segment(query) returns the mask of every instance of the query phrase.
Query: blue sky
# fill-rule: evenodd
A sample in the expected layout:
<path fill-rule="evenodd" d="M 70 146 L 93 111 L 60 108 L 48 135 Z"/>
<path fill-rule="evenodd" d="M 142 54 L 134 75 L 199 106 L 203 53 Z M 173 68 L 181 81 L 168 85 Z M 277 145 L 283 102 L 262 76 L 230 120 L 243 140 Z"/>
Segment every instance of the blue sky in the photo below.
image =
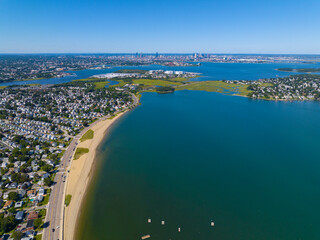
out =
<path fill-rule="evenodd" d="M 320 0 L 314 0 L 219 0 L 129 0 L 38 0 L 0 0 L 0 53 L 113 53 L 140 52 L 185 53 L 201 52 L 210 53 L 275 53 L 320 54 Z"/>

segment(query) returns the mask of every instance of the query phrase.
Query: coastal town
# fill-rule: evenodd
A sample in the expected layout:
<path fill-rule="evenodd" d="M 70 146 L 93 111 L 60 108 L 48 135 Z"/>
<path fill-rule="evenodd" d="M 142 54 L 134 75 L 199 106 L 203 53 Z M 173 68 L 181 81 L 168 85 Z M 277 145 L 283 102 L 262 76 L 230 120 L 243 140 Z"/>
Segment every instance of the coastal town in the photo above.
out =
<path fill-rule="evenodd" d="M 297 75 L 292 75 L 287 77 L 279 78 L 262 79 L 255 81 L 229 81 L 231 80 L 224 81 L 228 84 L 245 85 L 249 93 L 246 95 L 250 98 L 259 99 L 274 100 L 291 101 L 296 100 L 300 101 L 315 100 L 320 100 L 320 75 L 302 74 Z"/>
<path fill-rule="evenodd" d="M 65 184 L 66 174 L 66 163 L 61 161 L 67 151 L 73 154 L 81 154 L 78 148 L 69 146 L 79 133 L 102 118 L 106 118 L 131 108 L 134 103 L 132 92 L 136 90 L 134 86 L 121 91 L 111 88 L 95 89 L 95 85 L 87 82 L 79 82 L 74 84 L 9 87 L 0 90 L 0 166 L 1 170 L 0 193 L 0 239 L 20 239 L 24 240 L 35 239 L 47 239 L 42 237 L 45 231 L 54 231 L 57 226 L 53 226 L 47 219 L 49 201 L 53 188 L 55 188 L 57 175 L 62 175 L 61 185 Z M 70 199 L 66 200 L 65 204 L 70 204 Z M 72 159 L 68 159 L 69 164 Z"/>

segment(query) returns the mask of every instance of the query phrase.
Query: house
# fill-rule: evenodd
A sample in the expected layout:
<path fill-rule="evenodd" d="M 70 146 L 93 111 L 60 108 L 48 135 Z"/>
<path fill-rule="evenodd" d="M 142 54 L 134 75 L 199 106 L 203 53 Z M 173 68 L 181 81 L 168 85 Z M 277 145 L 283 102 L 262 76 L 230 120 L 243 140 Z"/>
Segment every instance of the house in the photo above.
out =
<path fill-rule="evenodd" d="M 36 190 L 34 189 L 27 191 L 27 194 L 28 198 L 32 198 L 36 197 Z"/>
<path fill-rule="evenodd" d="M 38 195 L 44 195 L 45 193 L 45 189 L 44 188 L 40 188 L 38 191 Z"/>
<path fill-rule="evenodd" d="M 26 190 L 22 189 L 18 190 L 18 192 L 19 198 L 23 198 L 25 196 L 26 192 Z"/>
<path fill-rule="evenodd" d="M 54 167 L 55 164 L 54 163 L 52 160 L 47 160 L 47 164 L 48 164 Z"/>
<path fill-rule="evenodd" d="M 16 185 L 18 184 L 14 182 L 10 184 L 9 184 L 8 188 L 11 189 L 16 189 L 18 185 Z"/>
<path fill-rule="evenodd" d="M 35 166 L 31 169 L 35 172 L 37 172 L 39 170 L 39 166 Z"/>
<path fill-rule="evenodd" d="M 33 211 L 29 212 L 27 219 L 28 220 L 33 220 L 38 218 L 38 213 L 36 211 Z"/>
<path fill-rule="evenodd" d="M 24 214 L 24 212 L 22 211 L 18 211 L 18 212 L 15 217 L 15 219 L 19 220 L 19 221 L 23 220 Z"/>
<path fill-rule="evenodd" d="M 25 234 L 26 235 L 28 239 L 33 239 L 33 238 L 35 235 L 35 231 L 33 230 L 28 230 L 30 231 L 26 231 Z"/>
<path fill-rule="evenodd" d="M 6 168 L 8 164 L 7 162 L 3 162 L 1 165 L 1 168 Z"/>
<path fill-rule="evenodd" d="M 9 192 L 5 192 L 3 195 L 3 199 L 8 199 Z"/>
<path fill-rule="evenodd" d="M 33 240 L 35 238 L 31 237 L 25 237 L 21 238 L 21 240 Z"/>
<path fill-rule="evenodd" d="M 13 200 L 10 200 L 6 201 L 6 202 L 3 208 L 6 209 L 11 208 L 13 205 Z"/>
<path fill-rule="evenodd" d="M 38 202 L 42 202 L 44 197 L 42 196 L 44 195 L 38 195 L 37 198 Z"/>
<path fill-rule="evenodd" d="M 30 219 L 32 220 L 28 220 L 27 223 L 26 228 L 21 231 L 24 232 L 24 233 L 28 231 L 34 230 L 34 219 Z"/>
<path fill-rule="evenodd" d="M 46 178 L 47 178 L 51 175 L 47 173 L 45 173 L 41 176 L 42 180 L 42 181 Z"/>
<path fill-rule="evenodd" d="M 15 208 L 19 208 L 23 206 L 23 201 L 20 201 L 15 203 Z"/>

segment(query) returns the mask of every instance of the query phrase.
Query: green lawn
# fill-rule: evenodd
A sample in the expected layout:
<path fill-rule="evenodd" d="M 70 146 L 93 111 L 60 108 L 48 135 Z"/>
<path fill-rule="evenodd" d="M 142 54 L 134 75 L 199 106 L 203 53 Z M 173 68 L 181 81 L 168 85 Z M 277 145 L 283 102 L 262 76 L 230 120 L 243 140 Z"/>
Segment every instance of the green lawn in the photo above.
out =
<path fill-rule="evenodd" d="M 214 92 L 229 93 L 239 95 L 247 96 L 251 91 L 247 89 L 248 85 L 242 84 L 227 83 L 222 81 L 203 81 L 199 82 L 191 82 L 187 84 L 179 86 L 176 87 L 176 90 L 194 90 L 203 91 Z"/>
<path fill-rule="evenodd" d="M 174 79 L 134 79 L 132 80 L 132 84 L 140 84 L 145 86 L 146 87 L 166 86 L 171 86 L 182 85 L 184 81 L 187 81 L 187 79 L 183 78 L 178 78 Z M 118 82 L 119 83 L 111 86 L 114 87 L 121 87 L 128 83 L 130 83 L 122 80 L 117 80 Z"/>
<path fill-rule="evenodd" d="M 87 148 L 77 148 L 74 156 L 74 160 L 77 160 L 78 159 L 83 155 L 89 152 L 89 149 Z"/>
<path fill-rule="evenodd" d="M 42 206 L 48 204 L 49 200 L 49 198 L 50 194 L 47 193 L 45 197 L 44 195 L 44 198 L 42 202 L 38 204 L 40 205 L 38 206 Z"/>
<path fill-rule="evenodd" d="M 44 219 L 46 215 L 46 209 L 40 209 L 39 212 L 39 217 Z"/>
<path fill-rule="evenodd" d="M 83 142 L 90 139 L 93 139 L 94 135 L 94 131 L 90 129 L 81 137 L 80 141 Z"/>
<path fill-rule="evenodd" d="M 148 87 L 157 86 L 166 86 L 181 85 L 182 83 L 178 81 L 163 80 L 153 79 L 136 79 L 138 80 L 133 80 L 133 83 L 136 84 L 143 84 L 143 85 Z"/>
<path fill-rule="evenodd" d="M 34 239 L 37 240 L 41 240 L 42 238 L 42 234 L 39 234 L 35 236 Z"/>
<path fill-rule="evenodd" d="M 65 201 L 65 205 L 68 206 L 69 205 L 71 201 L 72 195 L 68 194 L 67 196 L 66 194 Z"/>
<path fill-rule="evenodd" d="M 100 89 L 105 88 L 105 86 L 110 82 L 108 81 L 103 81 L 99 82 L 93 82 L 93 84 L 94 84 L 96 89 Z"/>
<path fill-rule="evenodd" d="M 6 88 L 6 86 L 0 86 L 0 89 L 2 89 Z"/>

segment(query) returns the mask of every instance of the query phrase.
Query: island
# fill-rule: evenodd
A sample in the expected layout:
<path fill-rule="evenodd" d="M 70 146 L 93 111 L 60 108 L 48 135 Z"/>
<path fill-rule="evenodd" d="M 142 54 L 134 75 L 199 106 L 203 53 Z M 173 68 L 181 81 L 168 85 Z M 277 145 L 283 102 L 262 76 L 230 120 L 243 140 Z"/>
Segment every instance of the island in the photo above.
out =
<path fill-rule="evenodd" d="M 285 72 L 291 72 L 306 73 L 313 73 L 320 72 L 320 68 L 279 68 L 275 70 Z"/>

